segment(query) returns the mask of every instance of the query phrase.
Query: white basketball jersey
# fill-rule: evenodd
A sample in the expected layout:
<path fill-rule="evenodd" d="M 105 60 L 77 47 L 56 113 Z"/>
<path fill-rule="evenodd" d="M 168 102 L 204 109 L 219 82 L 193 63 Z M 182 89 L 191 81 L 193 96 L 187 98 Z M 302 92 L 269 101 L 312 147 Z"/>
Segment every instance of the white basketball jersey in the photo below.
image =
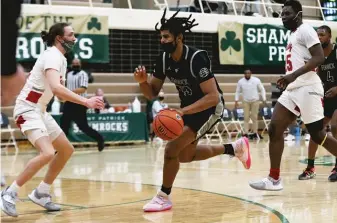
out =
<path fill-rule="evenodd" d="M 305 65 L 306 62 L 312 57 L 310 53 L 309 49 L 316 44 L 320 44 L 318 36 L 316 32 L 310 25 L 306 24 L 302 24 L 302 25 L 298 27 L 295 31 L 291 33 L 289 38 L 285 56 L 285 63 L 286 75 L 292 73 L 300 68 Z M 316 84 L 317 83 L 322 83 L 319 77 L 314 70 L 300 76 L 293 82 L 288 85 L 287 90 L 288 90 L 308 85 Z"/>
<path fill-rule="evenodd" d="M 48 83 L 44 72 L 48 69 L 53 69 L 57 70 L 60 74 L 60 80 L 61 84 L 65 84 L 65 76 L 67 64 L 65 56 L 54 46 L 45 50 L 38 58 L 28 78 L 26 83 L 20 93 L 16 101 L 16 106 L 20 105 L 20 107 L 24 106 L 33 107 L 37 107 L 44 111 L 45 111 L 47 105 L 53 97 L 53 94 Z"/>

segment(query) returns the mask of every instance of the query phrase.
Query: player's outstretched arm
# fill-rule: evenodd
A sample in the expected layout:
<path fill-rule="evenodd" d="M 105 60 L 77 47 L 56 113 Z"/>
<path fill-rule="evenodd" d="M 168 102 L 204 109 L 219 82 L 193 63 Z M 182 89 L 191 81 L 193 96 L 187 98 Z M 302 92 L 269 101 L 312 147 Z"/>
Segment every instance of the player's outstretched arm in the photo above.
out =
<path fill-rule="evenodd" d="M 135 79 L 139 84 L 141 91 L 148 100 L 151 100 L 156 97 L 159 93 L 163 85 L 164 81 L 165 80 L 162 80 L 153 76 L 151 78 L 150 82 L 148 82 L 148 78 L 145 67 L 143 66 L 137 66 L 139 67 L 135 68 L 134 77 Z"/>
<path fill-rule="evenodd" d="M 99 97 L 93 97 L 89 99 L 83 97 L 71 91 L 63 86 L 60 82 L 60 76 L 61 76 L 59 72 L 53 69 L 47 69 L 45 72 L 47 80 L 54 95 L 63 99 L 63 100 L 70 101 L 74 103 L 80 104 L 89 108 L 93 108 L 102 109 L 104 108 L 104 104 L 101 98 Z"/>

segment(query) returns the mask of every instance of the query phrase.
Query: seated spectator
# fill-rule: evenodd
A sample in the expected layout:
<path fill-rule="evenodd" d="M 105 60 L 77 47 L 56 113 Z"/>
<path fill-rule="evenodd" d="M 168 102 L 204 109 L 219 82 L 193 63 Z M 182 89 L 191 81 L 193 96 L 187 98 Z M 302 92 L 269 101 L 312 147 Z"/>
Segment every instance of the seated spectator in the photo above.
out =
<path fill-rule="evenodd" d="M 111 109 L 110 109 L 111 107 L 109 103 L 105 97 L 104 96 L 104 91 L 100 88 L 98 88 L 95 93 L 96 96 L 101 96 L 104 102 L 105 106 L 103 110 L 95 109 L 95 113 L 97 114 L 102 113 L 106 113 L 110 112 L 112 113 Z"/>

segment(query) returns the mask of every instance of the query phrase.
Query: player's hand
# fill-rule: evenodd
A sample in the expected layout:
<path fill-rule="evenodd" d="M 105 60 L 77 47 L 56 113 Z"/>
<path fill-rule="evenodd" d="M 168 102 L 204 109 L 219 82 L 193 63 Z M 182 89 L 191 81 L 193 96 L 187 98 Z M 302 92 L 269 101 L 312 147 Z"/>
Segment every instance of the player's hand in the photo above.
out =
<path fill-rule="evenodd" d="M 98 109 L 102 110 L 104 107 L 104 103 L 101 96 L 95 96 L 93 97 L 92 97 L 86 100 L 86 102 L 85 106 L 92 109 Z"/>
<path fill-rule="evenodd" d="M 140 66 L 139 64 L 139 66 L 135 68 L 134 76 L 135 80 L 139 83 L 143 83 L 147 81 L 147 75 L 146 70 L 144 66 Z"/>
<path fill-rule="evenodd" d="M 159 111 L 168 110 L 175 111 L 181 116 L 185 115 L 184 114 L 183 110 L 181 109 L 180 109 L 166 108 Z"/>
<path fill-rule="evenodd" d="M 337 87 L 333 87 L 331 88 L 325 93 L 325 97 L 330 98 L 337 96 Z"/>
<path fill-rule="evenodd" d="M 292 73 L 293 74 L 290 74 L 283 76 L 279 79 L 278 78 L 277 85 L 279 89 L 284 89 L 282 90 L 286 89 L 287 86 L 291 83 L 296 80 L 296 76 Z"/>

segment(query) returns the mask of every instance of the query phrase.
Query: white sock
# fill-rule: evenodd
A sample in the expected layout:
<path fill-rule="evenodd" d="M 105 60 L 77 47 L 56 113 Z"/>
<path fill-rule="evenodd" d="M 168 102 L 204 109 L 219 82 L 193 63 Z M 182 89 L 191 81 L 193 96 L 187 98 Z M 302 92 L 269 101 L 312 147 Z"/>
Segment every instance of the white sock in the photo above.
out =
<path fill-rule="evenodd" d="M 39 193 L 48 194 L 50 193 L 51 185 L 46 183 L 42 181 L 41 182 L 37 188 L 37 189 Z"/>
<path fill-rule="evenodd" d="M 20 186 L 17 185 L 16 181 L 15 181 L 11 184 L 10 188 L 9 186 L 7 190 L 9 192 L 16 192 L 17 194 L 18 190 L 19 192 Z"/>

